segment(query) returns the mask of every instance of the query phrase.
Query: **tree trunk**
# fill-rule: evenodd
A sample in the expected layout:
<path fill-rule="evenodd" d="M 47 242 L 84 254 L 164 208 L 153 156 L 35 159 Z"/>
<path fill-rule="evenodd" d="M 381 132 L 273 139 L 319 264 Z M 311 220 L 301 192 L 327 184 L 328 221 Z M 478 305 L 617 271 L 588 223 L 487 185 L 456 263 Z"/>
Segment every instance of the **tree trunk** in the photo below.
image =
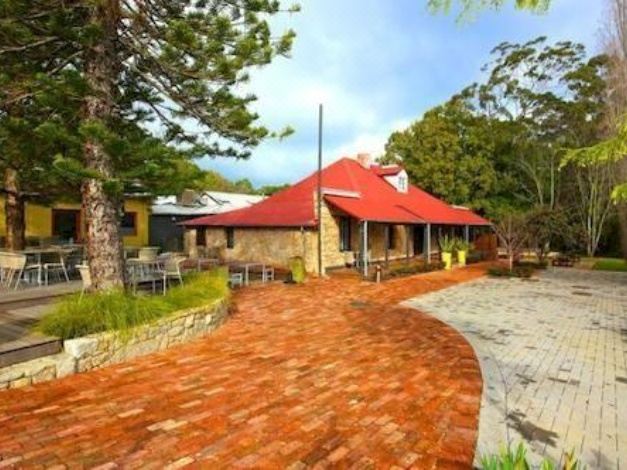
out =
<path fill-rule="evenodd" d="M 6 168 L 4 178 L 4 184 L 6 192 L 5 207 L 6 231 L 6 247 L 10 250 L 22 250 L 25 246 L 25 206 L 24 199 L 20 192 L 19 178 L 16 170 L 11 168 Z"/>
<path fill-rule="evenodd" d="M 87 169 L 98 173 L 101 177 L 87 179 L 82 186 L 82 196 L 87 232 L 87 256 L 94 288 L 100 290 L 123 286 L 125 274 L 120 220 L 122 204 L 122 195 L 106 189 L 105 182 L 113 178 L 113 167 L 111 158 L 98 138 L 88 137 L 84 146 L 84 156 Z M 86 123 L 102 126 L 106 126 L 114 112 L 114 97 L 118 66 L 116 54 L 117 33 L 120 19 L 119 4 L 118 0 L 103 0 L 92 5 L 90 13 L 90 22 L 100 33 L 93 41 L 85 55 L 85 76 L 91 90 L 84 102 L 84 119 Z"/>
<path fill-rule="evenodd" d="M 617 205 L 617 211 L 619 223 L 621 252 L 622 252 L 623 258 L 627 260 L 627 202 L 622 202 Z M 627 157 L 618 163 L 619 182 L 627 181 Z"/>

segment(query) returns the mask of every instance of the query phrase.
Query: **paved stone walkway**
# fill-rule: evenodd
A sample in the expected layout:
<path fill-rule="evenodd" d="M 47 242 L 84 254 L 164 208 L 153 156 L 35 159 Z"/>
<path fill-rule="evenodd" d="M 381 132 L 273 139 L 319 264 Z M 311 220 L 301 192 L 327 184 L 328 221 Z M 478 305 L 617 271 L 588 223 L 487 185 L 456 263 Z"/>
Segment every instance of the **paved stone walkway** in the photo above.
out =
<path fill-rule="evenodd" d="M 471 343 L 480 361 L 484 379 L 484 390 L 481 409 L 478 454 L 497 451 L 499 443 L 527 441 L 536 462 L 543 455 L 559 461 L 563 450 L 574 450 L 590 469 L 627 468 L 627 278 L 625 274 L 556 269 L 542 274 L 539 280 L 524 281 L 486 278 L 419 297 L 409 302 L 411 306 L 435 316 L 461 331 Z"/>
<path fill-rule="evenodd" d="M 401 300 L 482 276 L 483 266 L 447 273 L 432 273 L 378 285 L 346 280 L 313 281 L 304 286 L 277 285 L 241 290 L 236 297 L 236 310 L 232 318 L 214 335 L 180 347 L 115 366 L 49 383 L 0 393 L 0 465 L 47 466 L 64 463 L 75 467 L 176 468 L 193 464 L 206 468 L 322 468 L 326 466 L 341 468 L 468 468 L 474 456 L 481 391 L 480 367 L 470 345 L 453 329 L 431 317 L 397 305 Z"/>

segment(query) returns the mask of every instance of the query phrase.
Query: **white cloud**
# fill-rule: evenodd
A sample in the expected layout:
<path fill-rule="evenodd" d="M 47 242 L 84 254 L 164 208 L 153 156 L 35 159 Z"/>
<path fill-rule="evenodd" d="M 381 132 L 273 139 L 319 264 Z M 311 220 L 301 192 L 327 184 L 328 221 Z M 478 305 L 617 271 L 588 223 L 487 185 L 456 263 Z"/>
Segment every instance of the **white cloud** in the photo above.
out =
<path fill-rule="evenodd" d="M 248 89 L 258 96 L 255 108 L 261 117 L 261 123 L 276 131 L 290 124 L 297 133 L 284 141 L 268 141 L 258 147 L 249 161 L 205 160 L 203 166 L 216 169 L 231 178 L 248 178 L 257 184 L 292 182 L 315 169 L 317 150 L 317 109 L 320 102 L 325 105 L 324 149 L 325 161 L 330 162 L 341 156 L 366 152 L 380 156 L 391 132 L 404 128 L 423 113 L 481 77 L 480 67 L 488 60 L 491 49 L 502 41 L 525 41 L 546 33 L 551 40 L 568 38 L 594 46 L 603 3 L 598 0 L 556 0 L 549 15 L 538 15 L 509 11 L 481 14 L 475 22 L 459 26 L 453 16 L 432 16 L 425 11 L 424 0 L 396 0 L 392 2 L 377 0 L 303 0 L 301 13 L 272 20 L 278 31 L 290 27 L 298 33 L 291 59 L 277 59 L 269 66 L 253 71 Z"/>

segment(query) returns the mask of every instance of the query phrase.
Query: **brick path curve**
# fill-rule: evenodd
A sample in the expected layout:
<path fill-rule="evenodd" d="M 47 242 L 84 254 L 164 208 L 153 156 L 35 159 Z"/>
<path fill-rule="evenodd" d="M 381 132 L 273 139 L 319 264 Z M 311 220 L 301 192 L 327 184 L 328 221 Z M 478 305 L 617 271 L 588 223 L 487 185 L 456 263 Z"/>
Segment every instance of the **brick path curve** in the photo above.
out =
<path fill-rule="evenodd" d="M 481 370 L 470 346 L 457 332 L 432 317 L 398 306 L 399 301 L 483 275 L 483 265 L 447 273 L 433 273 L 376 285 L 347 280 L 312 281 L 303 286 L 276 285 L 243 290 L 236 295 L 234 316 L 212 336 L 166 351 L 114 366 L 48 383 L 0 393 L 0 465 L 33 466 L 65 463 L 88 467 L 117 464 L 124 467 L 161 468 L 168 464 L 175 468 L 189 464 L 205 467 L 301 468 L 330 465 L 337 468 L 382 468 L 394 466 L 424 468 L 468 468 L 473 460 L 481 392 Z"/>

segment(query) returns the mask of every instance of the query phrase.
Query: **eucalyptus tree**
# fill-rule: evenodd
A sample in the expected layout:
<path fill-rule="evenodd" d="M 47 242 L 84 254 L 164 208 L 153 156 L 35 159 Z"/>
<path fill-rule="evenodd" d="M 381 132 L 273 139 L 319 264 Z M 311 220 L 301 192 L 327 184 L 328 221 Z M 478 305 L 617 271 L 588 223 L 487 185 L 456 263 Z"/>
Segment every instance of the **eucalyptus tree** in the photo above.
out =
<path fill-rule="evenodd" d="M 478 209 L 486 209 L 487 199 L 494 193 L 497 183 L 497 177 L 492 160 L 497 144 L 492 128 L 486 119 L 476 116 L 463 99 L 455 98 L 448 102 L 430 110 L 419 120 L 410 125 L 407 129 L 395 132 L 388 138 L 382 163 L 401 163 L 405 168 L 412 182 L 453 204 L 463 204 Z"/>
<path fill-rule="evenodd" d="M 487 9 L 499 9 L 507 5 L 514 5 L 517 9 L 535 12 L 543 12 L 547 10 L 551 4 L 551 0 L 428 0 L 427 4 L 430 9 L 435 12 L 449 12 L 455 5 L 461 9 L 460 18 L 466 18 L 475 12 Z"/>
<path fill-rule="evenodd" d="M 609 137 L 620 135 L 620 128 L 627 117 L 627 0 L 606 0 L 607 12 L 601 33 L 603 49 L 609 60 L 607 79 L 608 84 L 607 91 L 607 112 Z M 619 186 L 614 194 L 622 197 L 617 199 L 617 211 L 621 234 L 621 245 L 623 256 L 627 259 L 627 186 Z M 616 167 L 619 183 L 627 183 L 627 154 L 618 154 L 616 160 Z"/>
<path fill-rule="evenodd" d="M 517 166 L 524 190 L 531 204 L 553 208 L 558 204 L 562 187 L 560 168 L 561 153 L 565 147 L 577 147 L 587 145 L 598 140 L 598 133 L 605 114 L 605 84 L 606 58 L 602 56 L 588 57 L 583 45 L 567 41 L 546 45 L 546 38 L 540 37 L 522 44 L 501 43 L 493 51 L 494 60 L 483 68 L 489 75 L 486 82 L 476 87 L 476 98 L 479 110 L 489 118 L 512 123 L 517 129 L 512 148 L 512 162 Z"/>

